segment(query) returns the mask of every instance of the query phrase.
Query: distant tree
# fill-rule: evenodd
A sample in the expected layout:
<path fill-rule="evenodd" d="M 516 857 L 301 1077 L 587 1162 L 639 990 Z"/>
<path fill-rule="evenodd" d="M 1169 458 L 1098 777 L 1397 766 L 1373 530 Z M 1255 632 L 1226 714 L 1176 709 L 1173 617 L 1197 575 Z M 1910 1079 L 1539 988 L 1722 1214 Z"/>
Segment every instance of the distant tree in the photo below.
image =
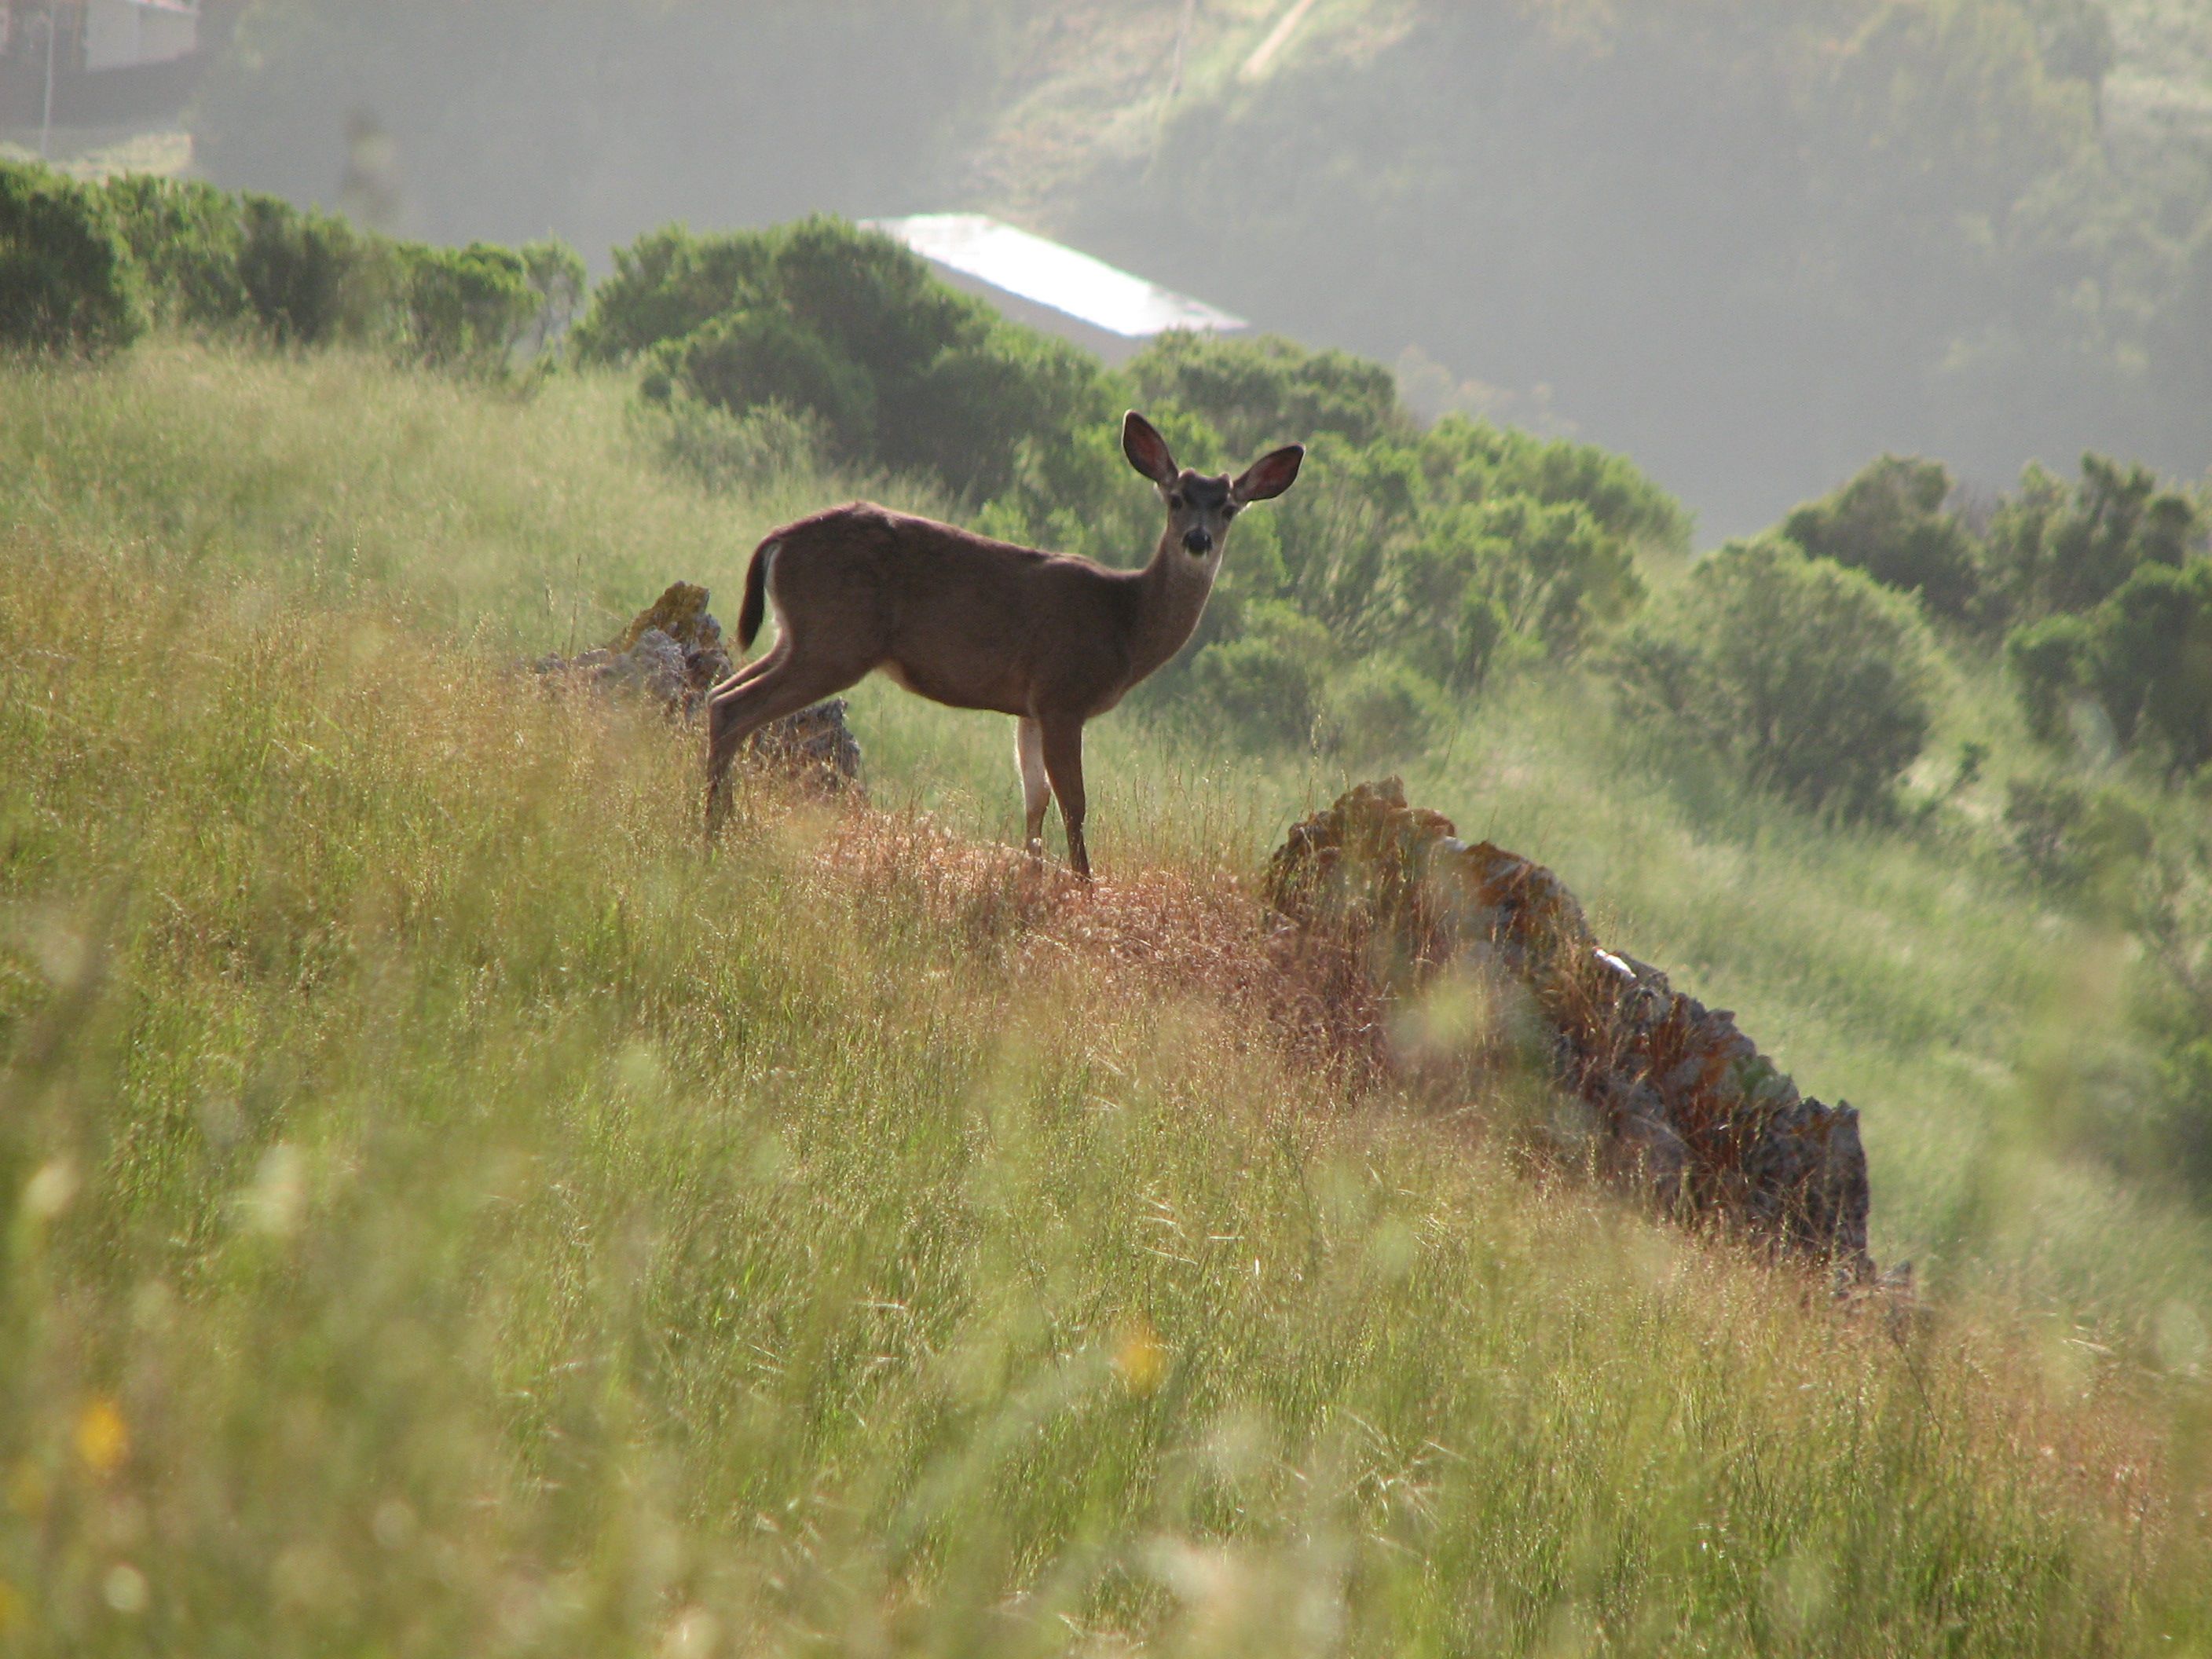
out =
<path fill-rule="evenodd" d="M 2195 558 L 2178 568 L 2160 562 L 2144 562 L 2103 602 L 2083 615 L 2048 617 L 2014 631 L 2007 650 L 2031 726 L 2045 739 L 2062 740 L 2068 729 L 2067 714 L 2077 699 L 2093 699 L 2123 750 L 2153 745 L 2174 771 L 2195 771 L 2212 758 L 2212 559 Z"/>
<path fill-rule="evenodd" d="M 415 248 L 408 252 L 404 288 L 407 349 L 426 366 L 494 374 L 505 370 L 514 349 L 543 312 L 544 299 L 531 281 L 528 262 L 514 250 L 478 243 L 459 249 Z"/>
<path fill-rule="evenodd" d="M 1200 416 L 1217 430 L 1231 451 L 1256 453 L 1267 445 L 1330 434 L 1358 445 L 1411 432 L 1411 418 L 1400 405 L 1395 377 L 1388 368 L 1340 350 L 1316 350 L 1275 335 L 1244 339 L 1179 330 L 1164 334 L 1131 362 L 1127 370 L 1147 404 L 1171 403 Z"/>
<path fill-rule="evenodd" d="M 1022 471 L 1024 447 L 1069 447 L 1078 429 L 1111 419 L 1103 368 L 1076 349 L 1007 322 L 984 301 L 950 289 L 921 258 L 886 235 L 820 216 L 774 229 L 697 239 L 678 227 L 656 232 L 617 254 L 617 270 L 571 334 L 574 351 L 586 362 L 619 362 L 653 354 L 647 386 L 659 397 L 679 388 L 738 416 L 772 404 L 820 420 L 836 459 L 933 476 L 954 494 L 980 504 L 1011 489 Z"/>
<path fill-rule="evenodd" d="M 1979 588 L 1979 548 L 1972 532 L 1956 514 L 1943 510 L 1953 487 L 1949 473 L 1940 462 L 1884 454 L 1830 495 L 1799 507 L 1784 519 L 1779 531 L 1806 552 L 1863 571 L 1886 586 L 1918 594 L 1932 614 L 1960 621 L 1968 615 Z"/>
<path fill-rule="evenodd" d="M 2041 58 L 2047 70 L 2055 76 L 2082 82 L 2099 90 L 2117 61 L 2118 49 L 2112 22 L 2106 7 L 2092 0 L 2027 0 L 2026 9 L 2033 26 Z"/>
<path fill-rule="evenodd" d="M 1805 555 L 1784 540 L 1733 543 L 1699 563 L 1666 606 L 1632 630 L 1614 653 L 1611 669 L 1628 717 L 1724 755 L 1753 781 L 1806 802 L 1856 814 L 1881 807 L 1895 781 L 1920 754 L 1932 724 L 1932 671 L 1924 629 L 1910 602 L 1859 572 Z"/>
<path fill-rule="evenodd" d="M 139 278 L 109 204 L 100 192 L 39 166 L 0 162 L 0 345 L 39 351 L 100 354 L 128 346 L 145 331 L 147 320 Z"/>
<path fill-rule="evenodd" d="M 957 166 L 959 142 L 997 85 L 1001 43 L 1018 9 L 1007 0 L 748 0 L 741 6 L 673 0 L 480 0 L 363 4 L 361 0 L 255 0 L 187 112 L 198 163 L 216 181 L 332 206 L 350 170 L 360 206 L 404 198 L 410 219 L 442 242 L 483 237 L 517 242 L 550 231 L 586 248 L 608 247 L 686 215 L 702 223 L 764 224 L 825 209 L 856 213 L 933 194 Z M 388 137 L 389 156 L 363 167 L 354 139 L 368 126 Z"/>
<path fill-rule="evenodd" d="M 2205 525 L 2196 504 L 2180 492 L 2162 489 L 2151 470 L 2088 453 L 2082 458 L 2081 479 L 2072 489 L 2038 465 L 2025 471 L 2018 493 L 2001 504 L 1992 520 L 1987 539 L 1986 619 L 1997 624 L 2029 622 L 2055 614 L 2084 612 L 2103 602 L 2145 563 L 2178 567 L 2203 542 Z"/>

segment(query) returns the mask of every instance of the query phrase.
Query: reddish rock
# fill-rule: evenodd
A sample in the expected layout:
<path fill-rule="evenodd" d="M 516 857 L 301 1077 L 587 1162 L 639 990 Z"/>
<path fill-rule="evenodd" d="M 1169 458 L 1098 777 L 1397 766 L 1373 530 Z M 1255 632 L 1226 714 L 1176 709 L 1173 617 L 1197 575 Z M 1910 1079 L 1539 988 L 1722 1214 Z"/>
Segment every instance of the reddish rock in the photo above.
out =
<path fill-rule="evenodd" d="M 1448 967 L 1504 978 L 1526 990 L 1543 1023 L 1554 1078 L 1592 1109 L 1601 1170 L 1677 1215 L 1723 1219 L 1790 1252 L 1821 1259 L 1852 1284 L 1873 1278 L 1866 1243 L 1869 1190 L 1856 1110 L 1804 1097 L 1735 1024 L 1733 1015 L 1673 990 L 1663 972 L 1602 947 L 1571 891 L 1547 869 L 1488 843 L 1468 844 L 1442 815 L 1408 806 L 1397 779 L 1362 786 L 1293 830 L 1270 864 L 1269 899 L 1300 927 L 1358 944 L 1386 995 L 1415 995 Z"/>

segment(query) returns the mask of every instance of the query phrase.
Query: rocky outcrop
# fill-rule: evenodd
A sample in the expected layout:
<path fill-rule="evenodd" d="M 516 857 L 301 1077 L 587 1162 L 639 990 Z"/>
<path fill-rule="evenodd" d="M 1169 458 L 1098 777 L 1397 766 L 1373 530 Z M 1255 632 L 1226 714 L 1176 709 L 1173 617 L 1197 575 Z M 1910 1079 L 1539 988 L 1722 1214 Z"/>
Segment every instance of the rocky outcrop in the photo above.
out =
<path fill-rule="evenodd" d="M 540 675 L 579 677 L 604 688 L 635 690 L 658 703 L 672 714 L 686 715 L 699 708 L 714 685 L 733 672 L 735 666 L 724 647 L 720 624 L 708 610 L 708 590 L 678 581 L 631 621 L 612 641 L 568 659 L 552 653 L 532 665 Z"/>
<path fill-rule="evenodd" d="M 1526 1000 L 1553 1078 L 1589 1107 L 1601 1169 L 1680 1216 L 1722 1220 L 1781 1249 L 1829 1264 L 1846 1284 L 1873 1279 L 1866 1238 L 1870 1193 L 1856 1110 L 1804 1097 L 1735 1024 L 1734 1016 L 1672 989 L 1664 973 L 1601 945 L 1573 896 L 1550 871 L 1486 842 L 1468 844 L 1442 815 L 1409 807 L 1395 779 L 1360 787 L 1293 830 L 1269 866 L 1268 898 L 1304 931 L 1357 944 L 1387 996 L 1414 998 L 1447 970 L 1501 982 Z"/>
<path fill-rule="evenodd" d="M 568 658 L 549 654 L 532 665 L 541 677 L 580 678 L 599 688 L 641 694 L 674 718 L 688 718 L 700 711 L 714 685 L 735 671 L 718 621 L 708 610 L 709 591 L 703 586 L 677 581 L 608 644 Z M 829 796 L 859 788 L 863 751 L 846 720 L 848 703 L 841 698 L 817 704 L 766 727 L 752 738 L 747 751 L 756 762 Z"/>

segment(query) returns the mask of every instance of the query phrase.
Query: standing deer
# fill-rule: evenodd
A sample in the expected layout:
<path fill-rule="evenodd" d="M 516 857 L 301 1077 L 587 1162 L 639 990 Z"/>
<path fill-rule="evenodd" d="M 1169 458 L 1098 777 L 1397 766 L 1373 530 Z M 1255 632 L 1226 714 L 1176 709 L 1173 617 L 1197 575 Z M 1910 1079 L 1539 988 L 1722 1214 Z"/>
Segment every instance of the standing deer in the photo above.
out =
<path fill-rule="evenodd" d="M 1131 466 L 1158 486 L 1169 518 L 1150 564 L 1131 571 L 985 538 L 959 528 L 860 502 L 831 509 L 772 532 L 751 556 L 738 629 L 741 646 L 750 647 L 771 600 L 780 621 L 775 647 L 717 685 L 708 700 L 707 830 L 711 840 L 727 811 L 728 769 L 746 738 L 763 726 L 848 687 L 878 667 L 910 691 L 953 707 L 1014 715 L 1030 851 L 1039 856 L 1048 801 L 1058 798 L 1073 870 L 1088 880 L 1082 729 L 1173 656 L 1192 635 L 1212 592 L 1231 521 L 1247 504 L 1281 495 L 1296 480 L 1305 452 L 1297 444 L 1271 452 L 1233 480 L 1180 470 L 1160 433 L 1133 410 L 1125 419 L 1121 444 Z"/>

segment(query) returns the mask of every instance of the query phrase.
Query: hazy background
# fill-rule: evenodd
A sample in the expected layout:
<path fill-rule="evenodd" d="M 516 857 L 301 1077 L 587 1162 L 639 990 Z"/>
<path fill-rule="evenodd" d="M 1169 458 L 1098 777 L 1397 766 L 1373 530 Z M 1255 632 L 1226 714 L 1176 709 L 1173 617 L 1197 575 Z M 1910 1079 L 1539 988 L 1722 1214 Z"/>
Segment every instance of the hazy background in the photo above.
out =
<path fill-rule="evenodd" d="M 2212 0 L 1321 0 L 1294 9 L 1288 0 L 975 1 L 477 0 L 470 4 L 261 0 L 191 113 L 198 162 L 216 182 L 332 203 L 347 187 L 349 125 L 356 148 L 350 206 L 431 239 L 568 237 L 600 268 L 611 246 L 672 218 L 704 228 L 770 222 L 822 208 L 858 216 L 974 208 L 999 212 L 1287 332 L 1398 362 L 1416 400 L 1565 429 L 1630 453 L 1698 509 L 1707 537 L 1756 527 L 1886 450 L 1940 453 L 1979 492 L 2001 489 L 2032 456 L 2063 466 L 2091 447 L 2196 477 L 2212 458 Z"/>

